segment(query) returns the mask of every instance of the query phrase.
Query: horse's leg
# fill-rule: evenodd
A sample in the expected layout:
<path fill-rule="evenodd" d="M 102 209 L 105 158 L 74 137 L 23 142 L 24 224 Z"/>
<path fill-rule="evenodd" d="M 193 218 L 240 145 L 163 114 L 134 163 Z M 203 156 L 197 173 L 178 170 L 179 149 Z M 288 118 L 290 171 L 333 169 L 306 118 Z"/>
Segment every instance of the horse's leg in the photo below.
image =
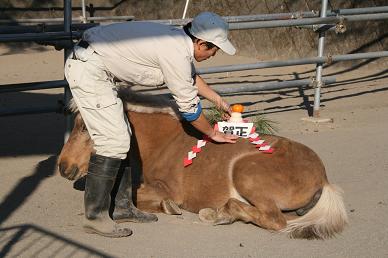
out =
<path fill-rule="evenodd" d="M 199 214 L 202 221 L 212 222 L 216 225 L 225 224 L 230 224 L 235 221 L 239 220 L 243 221 L 247 223 L 250 222 L 255 224 L 265 229 L 274 230 L 278 231 L 286 226 L 286 220 L 282 214 L 280 210 L 272 200 L 268 199 L 263 199 L 258 203 L 254 206 L 245 203 L 231 197 L 224 206 L 216 210 L 209 208 L 201 210 Z"/>
<path fill-rule="evenodd" d="M 138 190 L 137 197 L 137 207 L 142 210 L 150 212 L 158 213 L 162 212 L 166 214 L 173 215 L 178 215 L 182 214 L 182 212 L 178 205 L 170 198 L 160 189 L 147 185 L 148 186 L 143 186 Z"/>
<path fill-rule="evenodd" d="M 165 214 L 172 215 L 181 215 L 182 213 L 181 209 L 179 207 L 173 200 L 169 199 L 165 199 L 161 201 L 160 205 L 162 209 L 162 210 Z"/>

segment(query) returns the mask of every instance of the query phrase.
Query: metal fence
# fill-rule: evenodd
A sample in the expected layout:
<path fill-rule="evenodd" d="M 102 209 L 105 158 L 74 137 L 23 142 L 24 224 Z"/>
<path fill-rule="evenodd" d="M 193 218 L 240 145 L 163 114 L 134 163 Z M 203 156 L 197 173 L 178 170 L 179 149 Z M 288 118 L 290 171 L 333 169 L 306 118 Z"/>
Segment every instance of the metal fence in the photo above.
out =
<path fill-rule="evenodd" d="M 318 33 L 318 52 L 316 57 L 288 60 L 260 62 L 249 64 L 243 64 L 213 67 L 198 69 L 198 74 L 204 74 L 259 69 L 263 68 L 310 64 L 316 64 L 316 74 L 314 80 L 297 80 L 281 82 L 256 83 L 232 86 L 228 88 L 215 86 L 215 90 L 221 93 L 231 93 L 277 89 L 315 85 L 314 100 L 314 108 L 313 117 L 319 117 L 320 97 L 320 90 L 323 85 L 335 82 L 335 77 L 322 78 L 323 64 L 335 61 L 343 61 L 384 57 L 388 57 L 388 51 L 373 52 L 342 55 L 324 56 L 324 47 L 325 35 L 328 30 L 335 30 L 340 33 L 345 32 L 349 22 L 388 19 L 388 6 L 331 10 L 327 10 L 328 0 L 322 0 L 321 12 L 303 12 L 234 16 L 223 17 L 229 24 L 231 30 L 286 27 L 296 27 L 310 28 Z M 117 20 L 133 20 L 134 16 L 106 17 L 86 17 L 84 0 L 82 3 L 82 11 L 83 15 L 81 19 L 72 19 L 72 11 L 71 0 L 64 0 L 64 19 L 24 19 L 16 22 L 31 23 L 49 22 L 54 23 L 61 21 L 64 25 L 40 25 L 0 26 L 0 42 L 59 41 L 65 42 L 64 46 L 72 46 L 72 41 L 81 38 L 83 30 L 98 25 L 98 23 L 84 23 L 88 21 Z M 64 101 L 60 103 L 61 107 L 67 103 L 71 96 L 66 80 L 6 85 L 0 85 L 0 93 L 40 89 L 65 87 Z M 30 109 L 14 109 L 0 110 L 0 116 L 35 113 L 40 112 L 57 112 L 64 109 L 57 106 L 42 108 L 34 110 Z M 153 20 L 157 22 L 177 26 L 185 24 L 192 19 L 177 19 L 173 20 Z M 71 119 L 67 116 L 67 125 L 65 139 L 70 131 Z M 65 60 L 69 53 L 69 47 L 65 52 Z M 7 22 L 0 19 L 0 24 Z M 72 24 L 73 21 L 82 23 Z"/>

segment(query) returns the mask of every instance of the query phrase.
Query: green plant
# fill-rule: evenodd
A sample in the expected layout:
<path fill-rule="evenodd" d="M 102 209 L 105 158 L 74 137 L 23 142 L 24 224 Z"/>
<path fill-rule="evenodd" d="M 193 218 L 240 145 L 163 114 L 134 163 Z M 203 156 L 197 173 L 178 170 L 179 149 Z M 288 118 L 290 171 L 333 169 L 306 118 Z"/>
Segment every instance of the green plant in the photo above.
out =
<path fill-rule="evenodd" d="M 215 107 L 212 107 L 204 112 L 205 116 L 211 125 L 213 126 L 218 122 L 223 120 L 222 117 L 224 113 L 222 110 Z"/>
<path fill-rule="evenodd" d="M 251 120 L 256 128 L 256 132 L 263 134 L 267 134 L 272 135 L 276 134 L 278 131 L 278 129 L 277 124 L 279 123 L 273 120 L 269 119 L 262 114 L 258 114 L 260 115 L 253 116 Z"/>
<path fill-rule="evenodd" d="M 275 134 L 278 130 L 277 126 L 278 122 L 275 121 L 267 118 L 265 115 L 261 114 L 254 116 L 249 119 L 254 125 L 256 128 L 256 132 L 263 134 L 267 134 L 271 135 Z M 211 107 L 210 109 L 204 111 L 205 115 L 209 122 L 212 126 L 218 122 L 223 120 L 222 117 L 224 113 L 225 112 L 215 107 Z"/>

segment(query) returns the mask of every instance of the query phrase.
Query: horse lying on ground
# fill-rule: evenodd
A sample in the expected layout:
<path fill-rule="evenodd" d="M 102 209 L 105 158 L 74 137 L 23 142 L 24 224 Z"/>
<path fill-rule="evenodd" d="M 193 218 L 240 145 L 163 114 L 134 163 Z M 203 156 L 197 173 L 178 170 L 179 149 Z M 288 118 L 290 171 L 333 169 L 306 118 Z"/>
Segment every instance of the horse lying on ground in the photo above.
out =
<path fill-rule="evenodd" d="M 183 168 L 183 159 L 202 135 L 188 123 L 180 121 L 174 105 L 168 101 L 155 96 L 140 96 L 123 91 L 121 94 L 127 110 L 127 114 L 132 126 L 133 136 L 130 157 L 138 155 L 136 164 L 140 164 L 145 181 L 137 191 L 137 205 L 139 209 L 151 212 L 163 212 L 169 214 L 181 214 L 181 209 L 199 214 L 201 220 L 217 225 L 243 221 L 273 231 L 286 232 L 293 238 L 324 239 L 329 238 L 342 231 L 347 222 L 347 216 L 340 191 L 336 186 L 329 184 L 322 161 L 312 150 L 301 144 L 282 137 L 266 135 L 261 137 L 276 149 L 273 154 L 262 154 L 247 139 L 240 139 L 234 144 L 219 144 L 211 142 L 206 144 L 190 166 Z M 90 154 L 93 150 L 92 143 L 82 119 L 78 113 L 75 121 L 75 125 L 68 141 L 63 148 L 58 160 L 59 170 L 62 176 L 71 180 L 84 176 L 87 172 Z"/>

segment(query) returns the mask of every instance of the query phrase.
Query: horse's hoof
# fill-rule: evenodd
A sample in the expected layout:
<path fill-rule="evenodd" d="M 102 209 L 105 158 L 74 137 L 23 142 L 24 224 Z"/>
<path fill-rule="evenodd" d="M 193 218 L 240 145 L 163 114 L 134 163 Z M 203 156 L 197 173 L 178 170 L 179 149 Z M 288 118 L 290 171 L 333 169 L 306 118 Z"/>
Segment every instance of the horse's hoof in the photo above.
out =
<path fill-rule="evenodd" d="M 169 199 L 166 199 L 161 201 L 161 207 L 164 213 L 168 214 L 169 215 L 181 215 L 182 213 L 181 209 L 178 206 L 175 202 Z"/>
<path fill-rule="evenodd" d="M 204 208 L 206 209 L 201 209 L 199 212 L 199 217 L 202 222 L 209 223 L 213 223 L 215 222 L 217 218 L 217 214 L 216 210 L 215 210 L 211 208 Z"/>
<path fill-rule="evenodd" d="M 220 225 L 224 225 L 231 224 L 233 223 L 233 219 L 229 217 L 224 217 L 220 218 L 217 218 L 213 223 L 214 226 Z"/>

